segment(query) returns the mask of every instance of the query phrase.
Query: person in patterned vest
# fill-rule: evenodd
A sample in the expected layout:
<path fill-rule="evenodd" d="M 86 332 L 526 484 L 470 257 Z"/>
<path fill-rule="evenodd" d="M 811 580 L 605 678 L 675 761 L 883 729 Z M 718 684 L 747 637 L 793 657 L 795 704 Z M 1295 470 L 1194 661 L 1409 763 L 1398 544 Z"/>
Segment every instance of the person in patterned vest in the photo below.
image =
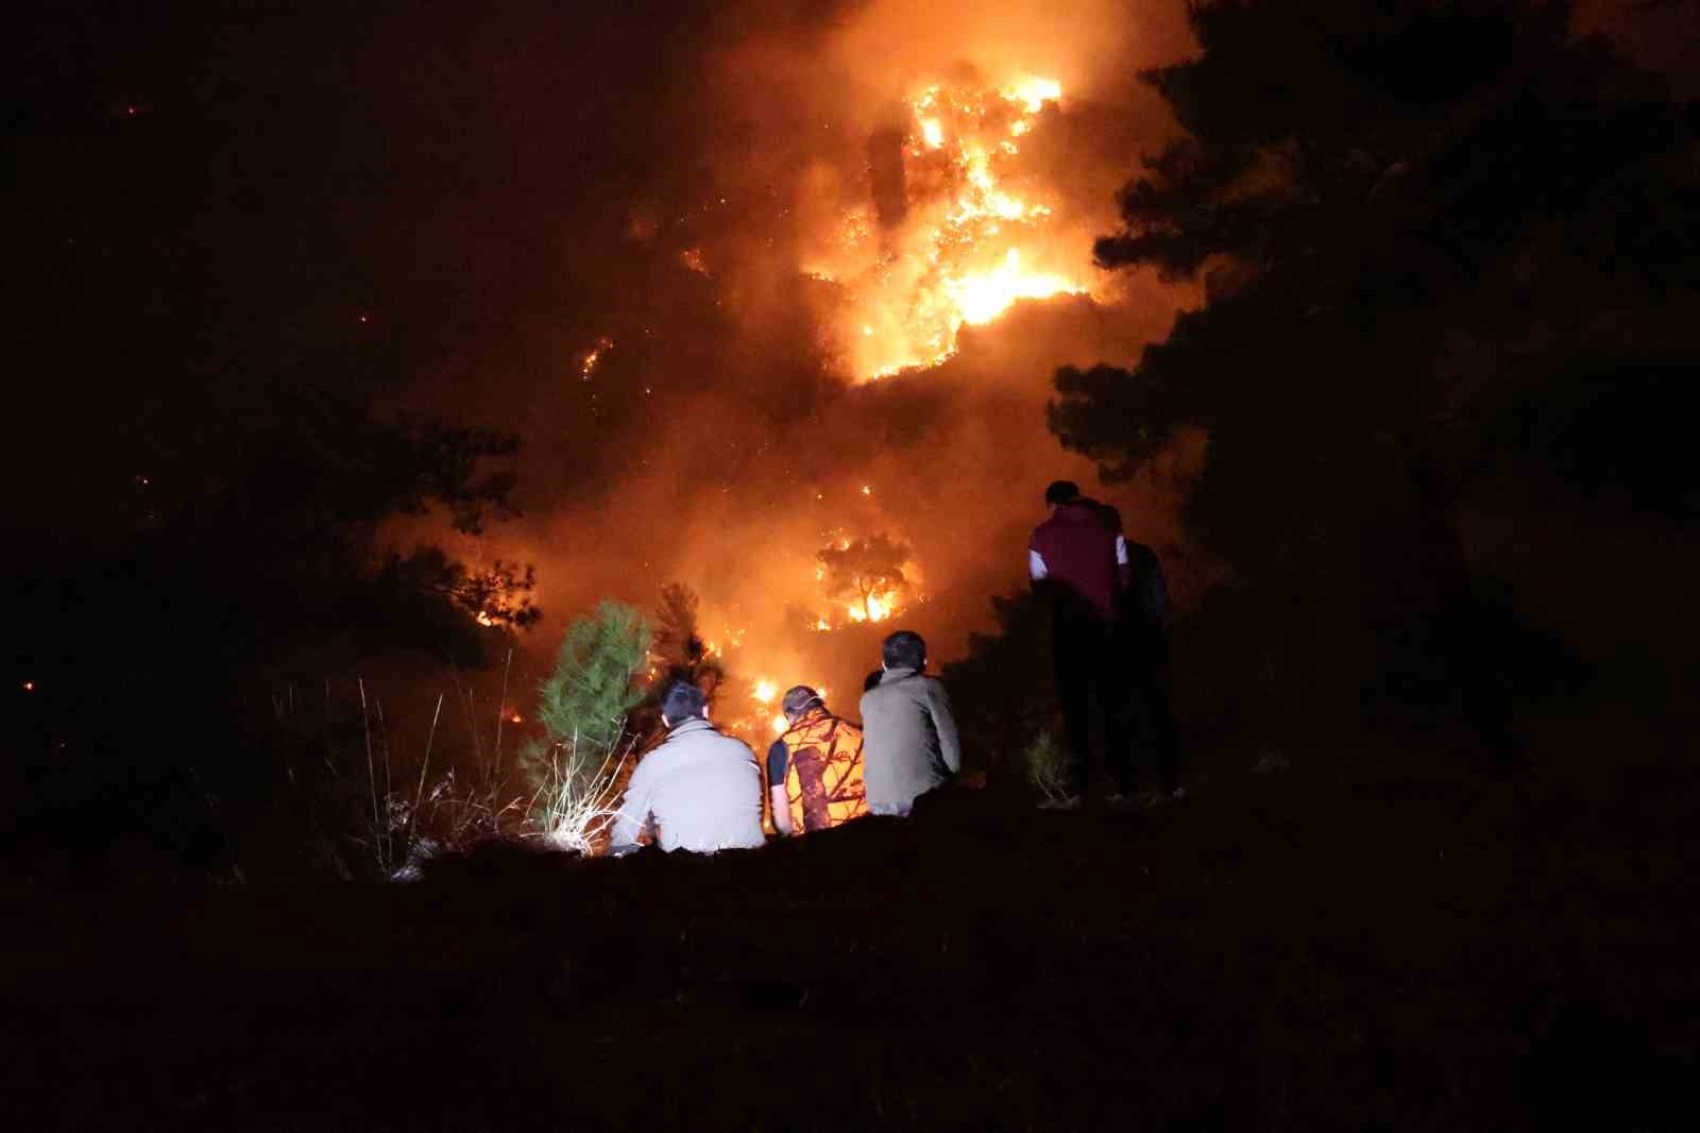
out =
<path fill-rule="evenodd" d="M 830 713 L 820 695 L 808 686 L 795 686 L 786 692 L 781 707 L 789 727 L 770 745 L 767 766 L 775 828 L 782 834 L 797 836 L 837 826 L 868 814 L 862 757 L 863 737 L 860 727 Z"/>

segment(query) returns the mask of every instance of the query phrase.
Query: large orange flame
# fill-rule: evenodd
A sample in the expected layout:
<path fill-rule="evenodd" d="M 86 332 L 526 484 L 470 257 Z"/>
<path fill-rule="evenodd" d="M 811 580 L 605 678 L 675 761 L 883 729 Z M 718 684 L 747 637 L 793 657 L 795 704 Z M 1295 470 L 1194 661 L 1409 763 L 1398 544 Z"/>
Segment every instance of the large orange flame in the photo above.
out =
<path fill-rule="evenodd" d="M 861 381 L 939 363 L 955 353 L 959 329 L 992 321 L 1018 301 L 1087 292 L 1085 275 L 1037 268 L 1052 253 L 1051 204 L 1009 184 L 1021 158 L 1021 139 L 1035 129 L 1042 112 L 1061 98 L 1061 85 L 1053 80 L 1025 77 L 992 91 L 931 84 L 910 99 L 902 153 L 907 212 L 900 223 L 883 229 L 871 205 L 852 207 L 808 266 L 811 275 L 840 284 L 845 301 L 838 321 L 839 343 L 851 373 Z"/>

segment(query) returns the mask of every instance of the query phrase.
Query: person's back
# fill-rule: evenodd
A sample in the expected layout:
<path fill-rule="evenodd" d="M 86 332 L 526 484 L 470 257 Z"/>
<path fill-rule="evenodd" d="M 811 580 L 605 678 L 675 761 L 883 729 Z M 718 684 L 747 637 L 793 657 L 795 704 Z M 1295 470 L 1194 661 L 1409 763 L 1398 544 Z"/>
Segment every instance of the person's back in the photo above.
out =
<path fill-rule="evenodd" d="M 1113 509 L 1082 496 L 1073 481 L 1053 481 L 1044 494 L 1051 515 L 1033 530 L 1028 549 L 1029 570 L 1036 594 L 1050 600 L 1054 687 L 1062 709 L 1069 756 L 1069 796 L 1040 805 L 1070 809 L 1082 805 L 1088 784 L 1091 755 L 1091 717 L 1094 700 L 1104 717 L 1105 759 L 1117 783 L 1117 797 L 1125 800 L 1134 789 L 1129 713 L 1129 695 L 1126 658 L 1118 640 L 1129 563 L 1127 543 L 1120 531 L 1120 517 Z"/>
<path fill-rule="evenodd" d="M 868 812 L 863 758 L 864 738 L 862 728 L 829 712 L 818 693 L 807 686 L 796 686 L 787 692 L 781 706 L 788 726 L 768 750 L 768 774 L 776 827 L 781 833 L 797 835 L 828 829 L 863 816 Z"/>
<path fill-rule="evenodd" d="M 907 814 L 918 796 L 939 787 L 961 769 L 959 738 L 947 694 L 941 682 L 923 672 L 925 661 L 924 643 L 918 635 L 901 630 L 885 639 L 885 670 L 878 684 L 865 693 L 861 701 L 864 735 L 865 783 L 869 808 L 876 814 Z"/>
<path fill-rule="evenodd" d="M 1056 617 L 1073 621 L 1085 621 L 1107 626 L 1115 622 L 1119 613 L 1122 567 L 1126 560 L 1125 543 L 1106 518 L 1106 509 L 1082 496 L 1053 505 L 1052 515 L 1032 530 L 1028 561 L 1032 577 L 1051 593 Z"/>
<path fill-rule="evenodd" d="M 1160 560 L 1151 547 L 1131 540 L 1125 540 L 1128 563 L 1124 570 L 1125 584 L 1123 593 L 1120 622 L 1129 645 L 1138 656 L 1166 652 L 1170 621 L 1169 601 L 1166 580 Z"/>
<path fill-rule="evenodd" d="M 671 729 L 667 740 L 644 757 L 633 774 L 624 798 L 614 834 L 615 844 L 633 844 L 644 829 L 652 827 L 661 849 L 711 853 L 719 850 L 763 846 L 761 771 L 749 746 L 716 730 L 702 714 L 699 702 L 693 713 L 663 714 Z M 671 689 L 667 701 L 676 699 Z"/>

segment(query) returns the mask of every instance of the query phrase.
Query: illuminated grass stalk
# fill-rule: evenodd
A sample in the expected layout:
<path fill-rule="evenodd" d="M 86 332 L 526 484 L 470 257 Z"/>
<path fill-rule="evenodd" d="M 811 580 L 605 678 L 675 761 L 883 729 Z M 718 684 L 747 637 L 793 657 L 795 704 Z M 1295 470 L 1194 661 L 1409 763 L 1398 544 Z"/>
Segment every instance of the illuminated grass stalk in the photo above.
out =
<path fill-rule="evenodd" d="M 587 855 L 594 854 L 620 811 L 615 804 L 623 776 L 632 758 L 635 740 L 622 737 L 607 748 L 592 772 L 595 745 L 580 743 L 576 733 L 571 741 L 554 743 L 537 763 L 542 782 L 533 796 L 530 811 L 541 829 L 539 835 L 560 847 Z"/>
<path fill-rule="evenodd" d="M 1047 729 L 1040 732 L 1023 753 L 1026 774 L 1029 782 L 1046 801 L 1059 802 L 1073 794 L 1073 790 L 1068 771 L 1068 755 L 1053 732 Z"/>
<path fill-rule="evenodd" d="M 595 612 L 570 623 L 553 668 L 538 687 L 537 718 L 548 732 L 548 745 L 538 744 L 522 755 L 522 764 L 536 788 L 529 812 L 541 835 L 564 848 L 592 854 L 617 813 L 612 804 L 633 756 L 636 740 L 627 733 L 628 714 L 644 697 L 638 680 L 647 667 L 653 640 L 652 626 L 635 608 L 604 600 Z"/>

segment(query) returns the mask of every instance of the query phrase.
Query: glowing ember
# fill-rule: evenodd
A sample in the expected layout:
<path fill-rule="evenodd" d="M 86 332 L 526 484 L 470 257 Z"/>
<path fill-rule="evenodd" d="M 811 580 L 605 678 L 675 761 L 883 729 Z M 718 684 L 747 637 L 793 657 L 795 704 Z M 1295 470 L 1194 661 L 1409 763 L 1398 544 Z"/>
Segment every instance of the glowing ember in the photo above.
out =
<path fill-rule="evenodd" d="M 757 682 L 752 692 L 752 699 L 764 705 L 771 704 L 778 695 L 778 689 L 775 683 L 769 680 L 763 679 Z"/>
<path fill-rule="evenodd" d="M 496 620 L 487 612 L 481 611 L 476 615 L 475 620 L 479 625 L 487 627 L 493 627 L 497 624 Z"/>
<path fill-rule="evenodd" d="M 773 731 L 777 734 L 783 733 L 788 730 L 790 726 L 789 722 L 783 714 L 773 716 L 770 722 Z"/>
<path fill-rule="evenodd" d="M 1061 84 L 1046 78 L 1023 77 L 992 91 L 932 84 L 912 98 L 899 170 L 886 170 L 888 180 L 900 176 L 907 207 L 903 220 L 884 224 L 871 205 L 851 206 L 807 266 L 809 275 L 841 285 L 844 303 L 838 315 L 838 343 L 854 376 L 864 380 L 942 362 L 956 352 L 959 329 L 992 321 L 1017 301 L 1088 292 L 1087 278 L 1046 269 L 1047 263 L 1081 264 L 1080 250 L 1059 248 L 1050 205 L 1017 182 L 1022 138 L 1035 130 L 1038 115 L 1061 99 Z"/>
<path fill-rule="evenodd" d="M 612 340 L 605 336 L 598 339 L 597 345 L 587 352 L 581 363 L 581 380 L 588 381 L 596 367 L 608 350 L 612 348 L 614 344 Z"/>

